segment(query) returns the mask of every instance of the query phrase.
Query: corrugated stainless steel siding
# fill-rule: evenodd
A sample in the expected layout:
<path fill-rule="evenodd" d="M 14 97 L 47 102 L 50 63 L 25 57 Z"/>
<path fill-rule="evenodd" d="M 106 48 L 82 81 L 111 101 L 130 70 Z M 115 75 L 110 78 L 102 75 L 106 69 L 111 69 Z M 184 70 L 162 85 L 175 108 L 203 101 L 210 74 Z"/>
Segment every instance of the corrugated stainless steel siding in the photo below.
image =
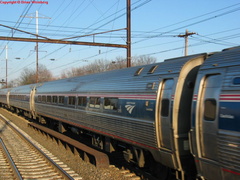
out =
<path fill-rule="evenodd" d="M 240 136 L 239 134 L 237 135 L 225 133 L 223 134 L 220 133 L 218 137 L 218 154 L 220 162 L 221 165 L 226 168 L 234 170 L 237 172 L 239 172 L 240 168 L 240 160 L 239 162 L 240 156 L 240 143 L 239 138 L 240 140 Z"/>
<path fill-rule="evenodd" d="M 202 66 L 201 66 L 200 70 L 206 69 L 210 69 L 217 68 L 233 66 L 240 65 L 240 47 L 235 48 L 231 49 L 216 53 L 212 55 L 208 58 L 206 60 Z"/>
<path fill-rule="evenodd" d="M 130 118 L 126 118 L 119 116 L 115 116 L 101 113 L 97 112 L 87 111 L 82 111 L 78 109 L 75 109 L 60 107 L 36 104 L 36 110 L 38 113 L 45 114 L 52 117 L 56 117 L 79 125 L 89 130 L 93 130 L 99 133 L 104 133 L 113 136 L 122 140 L 126 140 L 140 144 L 144 144 L 146 146 L 156 147 L 155 129 L 154 122 L 141 120 Z"/>
<path fill-rule="evenodd" d="M 30 106 L 29 101 L 25 101 L 17 100 L 10 99 L 10 105 L 15 107 L 30 111 Z"/>
<path fill-rule="evenodd" d="M 223 90 L 240 90 L 240 86 L 238 85 L 234 85 L 233 83 L 233 79 L 236 77 L 240 77 L 240 64 L 239 66 L 235 66 L 229 67 L 227 69 L 226 74 L 223 79 L 223 82 L 222 87 L 223 85 Z M 240 62 L 240 59 L 239 60 Z"/>

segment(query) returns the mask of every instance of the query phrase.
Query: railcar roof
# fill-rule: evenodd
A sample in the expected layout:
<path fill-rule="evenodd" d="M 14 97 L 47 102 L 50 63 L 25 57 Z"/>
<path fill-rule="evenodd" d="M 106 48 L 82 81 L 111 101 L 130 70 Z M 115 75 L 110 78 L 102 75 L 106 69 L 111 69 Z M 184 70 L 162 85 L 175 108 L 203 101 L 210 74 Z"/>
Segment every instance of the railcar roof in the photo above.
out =
<path fill-rule="evenodd" d="M 232 66 L 240 65 L 240 46 L 236 47 L 230 48 L 229 49 L 225 49 L 221 52 L 215 53 L 208 58 L 206 60 L 202 66 L 201 66 L 200 70 L 209 69 L 225 67 Z"/>
<path fill-rule="evenodd" d="M 106 92 L 110 91 L 112 92 L 117 91 L 115 92 L 128 91 L 138 91 L 145 90 L 147 82 L 149 82 L 149 78 L 151 77 L 152 81 L 156 80 L 157 82 L 161 75 L 165 75 L 170 73 L 175 74 L 179 73 L 182 67 L 185 63 L 191 59 L 196 58 L 200 56 L 204 56 L 207 54 L 196 54 L 196 55 L 180 57 L 178 58 L 168 59 L 163 62 L 128 68 L 121 69 L 94 74 L 87 75 L 81 76 L 49 82 L 42 83 L 37 86 L 37 93 L 46 93 L 50 92 L 61 93 L 67 92 L 71 93 L 78 92 L 100 92 L 98 91 Z M 154 72 L 149 72 L 154 66 L 158 66 L 157 67 Z M 136 75 L 136 72 L 141 68 L 143 68 L 142 72 Z"/>

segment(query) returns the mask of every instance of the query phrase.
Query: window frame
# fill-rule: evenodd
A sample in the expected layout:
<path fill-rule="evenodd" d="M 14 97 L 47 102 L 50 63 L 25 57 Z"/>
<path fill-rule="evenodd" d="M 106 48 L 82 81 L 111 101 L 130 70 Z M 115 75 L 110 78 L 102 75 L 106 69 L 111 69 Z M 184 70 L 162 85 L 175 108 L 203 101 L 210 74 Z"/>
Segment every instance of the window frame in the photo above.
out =
<path fill-rule="evenodd" d="M 67 105 L 70 106 L 75 106 L 76 104 L 76 96 L 68 96 L 68 101 Z"/>
<path fill-rule="evenodd" d="M 89 108 L 91 108 L 100 109 L 101 107 L 101 97 L 89 97 Z"/>
<path fill-rule="evenodd" d="M 77 106 L 80 107 L 86 107 L 87 105 L 87 97 L 85 96 L 77 96 Z"/>
<path fill-rule="evenodd" d="M 58 104 L 60 105 L 64 105 L 64 102 L 65 96 L 58 96 Z"/>
<path fill-rule="evenodd" d="M 47 95 L 46 98 L 46 103 L 51 104 L 52 102 L 52 96 L 51 95 Z"/>
<path fill-rule="evenodd" d="M 113 111 L 117 111 L 118 110 L 119 98 L 115 97 L 104 97 L 103 108 L 105 110 Z M 109 102 L 110 103 L 106 105 L 107 100 L 110 100 Z M 111 100 L 115 100 L 117 101 L 115 102 L 112 102 L 111 104 Z M 109 106 L 109 108 L 105 108 L 108 106 Z M 114 103 L 114 107 L 112 104 Z M 111 108 L 112 107 L 114 108 Z"/>
<path fill-rule="evenodd" d="M 52 102 L 53 104 L 57 104 L 58 102 L 58 96 L 54 95 L 53 97 L 52 95 Z"/>
<path fill-rule="evenodd" d="M 42 95 L 42 101 L 40 102 L 46 103 L 47 101 L 47 96 L 46 95 Z"/>
<path fill-rule="evenodd" d="M 204 109 L 203 116 L 204 120 L 209 121 L 215 121 L 215 120 L 217 116 L 217 100 L 213 98 L 208 98 L 204 100 Z M 214 104 L 205 104 L 209 102 L 210 102 L 212 102 L 210 103 L 214 102 Z M 214 114 L 213 112 L 214 110 Z M 209 111 L 210 110 L 212 111 Z"/>
<path fill-rule="evenodd" d="M 170 103 L 171 103 L 170 99 L 166 98 L 163 98 L 161 101 L 161 116 L 164 117 L 169 117 L 169 113 Z"/>

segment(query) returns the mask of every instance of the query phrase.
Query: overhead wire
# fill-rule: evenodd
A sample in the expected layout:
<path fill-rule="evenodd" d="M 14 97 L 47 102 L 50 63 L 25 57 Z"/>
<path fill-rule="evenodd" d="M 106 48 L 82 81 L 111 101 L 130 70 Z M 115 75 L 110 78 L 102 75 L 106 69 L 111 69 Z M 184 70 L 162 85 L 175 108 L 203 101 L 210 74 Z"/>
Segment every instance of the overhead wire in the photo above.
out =
<path fill-rule="evenodd" d="M 157 35 L 135 42 L 133 43 L 143 42 L 141 41 L 149 40 L 156 37 L 164 35 L 165 33 L 169 33 L 173 32 L 174 31 L 186 28 L 197 24 L 202 23 L 209 20 L 229 14 L 240 10 L 240 7 L 239 7 L 232 10 L 226 11 L 228 12 L 220 13 L 220 14 L 209 17 L 202 20 L 197 21 L 192 23 L 175 28 L 171 30 L 167 31 L 164 33 L 161 33 Z M 233 5 L 213 11 L 206 13 L 202 15 L 187 19 L 187 20 L 182 21 L 175 23 L 174 23 L 170 25 L 155 29 L 156 30 L 150 31 L 149 32 L 159 31 L 158 30 L 171 27 L 177 25 L 190 21 L 201 18 L 202 17 L 213 14 L 217 12 L 218 12 L 240 5 L 240 3 L 238 3 Z"/>
<path fill-rule="evenodd" d="M 18 28 L 21 24 L 23 20 L 22 16 L 27 14 L 32 6 L 34 4 L 31 3 L 27 5 L 26 6 L 22 13 L 19 17 L 17 21 L 14 26 L 14 28 Z M 4 49 L 0 52 L 0 57 L 4 51 Z M 14 35 L 16 31 L 12 31 L 12 35 Z M 1 75 L 1 76 L 6 78 L 6 75 Z M 7 43 L 8 46 L 9 42 L 9 40 Z M 2 45 L 4 42 L 3 40 L 3 42 Z M 10 36 L 10 33 L 9 34 Z"/>
<path fill-rule="evenodd" d="M 154 35 L 146 36 L 142 36 L 142 38 L 146 40 L 150 39 L 155 38 L 163 37 L 167 33 L 171 32 L 187 27 L 192 26 L 196 24 L 202 23 L 209 20 L 220 17 L 224 15 L 229 14 L 234 12 L 239 11 L 239 8 L 235 8 L 235 9 L 223 12 L 224 13 L 220 13 L 216 16 L 213 16 L 197 21 L 182 26 L 165 32 Z M 229 6 L 225 8 L 220 9 L 200 16 L 194 17 L 196 18 L 191 18 L 187 20 L 183 21 L 167 26 L 163 27 L 164 28 L 175 26 L 180 24 L 184 22 L 184 23 L 190 21 L 203 17 L 207 15 L 210 15 L 216 12 L 220 12 L 221 10 L 225 10 L 231 7 L 235 7 L 240 4 L 239 2 L 238 4 Z M 117 19 L 121 17 L 121 15 L 118 15 L 117 18 L 115 13 L 115 17 L 114 17 L 109 21 L 108 21 L 101 25 L 96 28 L 94 28 L 87 32 L 93 32 L 100 29 L 102 27 L 103 27 L 108 24 L 115 21 Z M 158 28 L 158 29 L 151 31 L 149 31 L 149 33 L 156 32 L 156 30 L 159 30 L 163 28 Z M 63 47 L 58 49 L 51 53 L 52 54 L 65 47 L 65 46 Z M 143 41 L 137 41 L 133 43 L 135 44 Z M 141 2 L 143 3 L 145 2 L 147 3 L 148 1 Z M 93 25 L 89 27 L 91 27 L 96 24 L 91 24 Z M 92 57 L 96 57 L 95 54 L 94 56 L 90 56 Z M 63 27 L 62 25 L 62 28 L 66 28 L 68 27 Z M 172 49 L 175 50 L 179 48 L 177 48 Z M 166 51 L 161 51 L 164 52 L 168 52 Z M 107 20 L 106 18 L 104 21 Z M 81 31 L 78 32 L 82 32 L 82 29 Z M 137 5 L 140 6 L 140 5 L 141 4 Z M 141 37 L 141 36 L 139 37 L 140 39 Z M 46 56 L 43 57 L 46 58 Z M 136 1 L 139 2 L 141 1 Z M 103 22 L 102 20 L 101 22 Z M 182 46 L 181 48 L 183 48 Z M 156 53 L 158 53 L 157 51 Z"/>
<path fill-rule="evenodd" d="M 113 19 L 102 25 L 97 28 L 93 29 L 92 31 L 88 32 L 88 34 L 95 31 L 108 24 L 111 22 L 112 22 L 119 18 L 123 16 L 124 14 L 121 15 Z M 140 7 L 151 1 L 152 0 L 145 0 L 144 2 L 137 6 L 132 9 L 135 10 Z M 140 0 L 134 3 L 132 4 L 134 5 L 139 2 L 142 0 Z M 88 26 L 88 28 L 92 26 L 96 24 L 95 22 L 94 24 L 93 24 L 90 26 Z M 64 47 L 68 46 L 66 45 L 64 45 L 61 49 Z M 108 17 L 115 15 L 113 14 L 109 16 Z M 46 56 L 45 56 L 41 59 L 46 58 Z M 121 11 L 123 10 L 119 10 L 119 12 Z M 58 50 L 53 51 L 55 52 Z M 125 11 L 125 8 L 124 9 Z"/>
<path fill-rule="evenodd" d="M 21 18 L 22 15 L 28 13 L 28 12 L 32 6 L 32 4 L 28 4 L 23 11 L 21 17 L 20 15 L 17 21 L 14 26 L 14 28 L 18 28 L 22 22 L 23 20 L 23 18 Z M 0 56 L 1 56 L 4 50 L 4 49 L 0 52 Z M 15 32 L 16 31 L 12 31 L 12 36 Z"/>

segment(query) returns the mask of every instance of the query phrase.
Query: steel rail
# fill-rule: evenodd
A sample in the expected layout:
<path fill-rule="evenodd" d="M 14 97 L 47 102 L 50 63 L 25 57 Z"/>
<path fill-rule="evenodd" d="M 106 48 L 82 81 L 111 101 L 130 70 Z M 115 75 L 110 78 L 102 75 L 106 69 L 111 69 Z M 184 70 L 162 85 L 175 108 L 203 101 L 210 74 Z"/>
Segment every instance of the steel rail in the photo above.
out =
<path fill-rule="evenodd" d="M 4 143 L 2 139 L 0 137 L 0 145 L 7 160 L 11 167 L 11 169 L 13 172 L 14 177 L 20 180 L 21 180 L 23 179 L 20 173 L 13 160 Z"/>
<path fill-rule="evenodd" d="M 68 137 L 62 134 L 45 127 L 42 126 L 32 122 L 30 123 L 28 123 L 28 125 L 36 129 L 46 133 L 66 143 L 71 145 L 76 148 L 85 152 L 88 154 L 92 155 L 95 159 L 96 167 L 105 168 L 109 167 L 109 157 L 105 153 L 98 151 L 97 150 L 90 147 L 86 145 Z"/>
<path fill-rule="evenodd" d="M 74 180 L 74 178 L 72 177 L 57 164 L 48 156 L 39 148 L 32 142 L 22 133 L 16 128 L 14 126 L 8 119 L 1 114 L 0 115 L 0 116 L 5 122 L 7 124 L 11 127 L 11 129 L 15 131 L 22 139 L 26 141 L 26 143 L 27 143 L 38 151 L 41 156 L 48 162 L 49 162 L 50 166 L 54 168 L 58 173 L 62 175 L 64 179 L 70 180 Z"/>

